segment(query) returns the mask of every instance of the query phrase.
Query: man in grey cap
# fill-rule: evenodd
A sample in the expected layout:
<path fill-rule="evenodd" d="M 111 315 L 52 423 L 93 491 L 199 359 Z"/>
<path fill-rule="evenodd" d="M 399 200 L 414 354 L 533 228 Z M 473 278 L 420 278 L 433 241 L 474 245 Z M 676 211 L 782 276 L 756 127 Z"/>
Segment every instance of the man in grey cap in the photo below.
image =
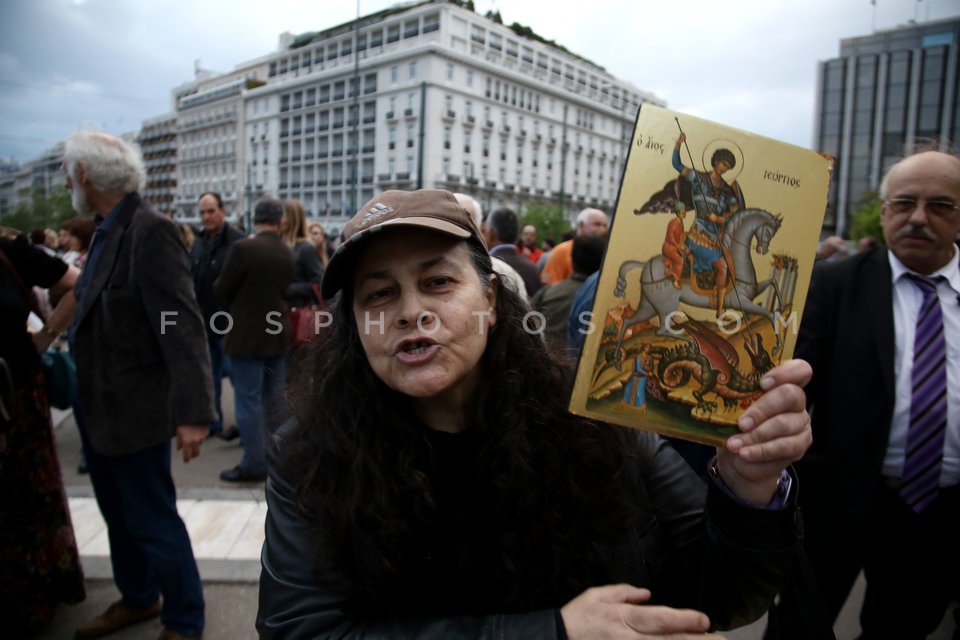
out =
<path fill-rule="evenodd" d="M 279 233 L 279 227 L 283 212 L 282 202 L 267 198 L 257 203 L 254 216 L 255 237 L 236 241 L 227 256 L 220 275 L 213 288 L 218 298 L 228 301 L 231 322 L 224 339 L 224 351 L 231 359 L 237 423 L 244 452 L 240 465 L 219 474 L 221 479 L 228 482 L 260 482 L 266 478 L 265 447 L 266 433 L 277 423 L 265 420 L 266 415 L 283 415 L 277 404 L 282 402 L 285 378 L 285 356 L 290 340 L 289 313 L 285 293 L 294 275 L 294 258 L 291 250 L 283 241 Z"/>

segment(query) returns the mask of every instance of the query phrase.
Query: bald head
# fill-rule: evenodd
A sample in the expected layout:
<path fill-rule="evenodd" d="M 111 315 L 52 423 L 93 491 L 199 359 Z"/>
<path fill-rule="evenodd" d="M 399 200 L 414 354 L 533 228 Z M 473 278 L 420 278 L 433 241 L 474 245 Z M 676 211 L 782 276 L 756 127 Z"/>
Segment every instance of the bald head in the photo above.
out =
<path fill-rule="evenodd" d="M 955 249 L 954 243 L 960 230 L 960 157 L 937 151 L 927 151 L 904 158 L 889 169 L 881 184 L 882 209 L 881 220 L 886 244 L 892 253 L 908 268 L 927 276 L 945 265 L 952 259 Z"/>
<path fill-rule="evenodd" d="M 586 208 L 579 213 L 577 220 L 577 235 L 585 235 L 606 236 L 609 226 L 609 217 L 602 211 L 595 208 Z"/>
<path fill-rule="evenodd" d="M 473 217 L 475 224 L 479 230 L 482 225 L 482 210 L 478 201 L 470 195 L 462 193 L 453 193 L 454 196 L 463 208 Z"/>

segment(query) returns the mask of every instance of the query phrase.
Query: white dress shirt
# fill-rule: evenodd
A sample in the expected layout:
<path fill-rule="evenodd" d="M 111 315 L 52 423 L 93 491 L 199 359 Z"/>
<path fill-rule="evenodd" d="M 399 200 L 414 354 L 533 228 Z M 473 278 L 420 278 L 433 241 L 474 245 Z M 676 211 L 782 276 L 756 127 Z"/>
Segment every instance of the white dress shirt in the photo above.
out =
<path fill-rule="evenodd" d="M 883 467 L 883 475 L 901 478 L 910 417 L 912 389 L 911 376 L 913 360 L 915 330 L 923 296 L 921 289 L 906 277 L 910 271 L 888 250 L 893 282 L 893 307 L 895 338 L 894 370 L 895 374 L 895 402 L 889 441 Z M 948 419 L 940 481 L 940 487 L 960 484 L 960 255 L 955 246 L 953 257 L 945 266 L 926 277 L 943 276 L 946 280 L 939 283 L 937 290 L 941 305 L 946 345 L 947 373 L 947 407 Z"/>

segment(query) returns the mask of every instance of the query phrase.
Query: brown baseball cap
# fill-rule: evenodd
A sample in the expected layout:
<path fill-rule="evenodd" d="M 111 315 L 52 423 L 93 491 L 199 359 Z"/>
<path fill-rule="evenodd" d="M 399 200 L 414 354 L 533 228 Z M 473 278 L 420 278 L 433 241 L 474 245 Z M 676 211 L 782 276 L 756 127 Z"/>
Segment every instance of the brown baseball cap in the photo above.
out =
<path fill-rule="evenodd" d="M 383 192 L 364 204 L 356 214 L 346 223 L 341 234 L 341 244 L 330 258 L 325 269 L 320 290 L 325 300 L 331 298 L 343 288 L 346 279 L 350 277 L 352 263 L 363 240 L 378 232 L 403 226 L 429 229 L 468 241 L 486 250 L 486 246 L 471 216 L 460 204 L 451 192 L 437 189 L 424 189 L 413 191 L 390 190 Z"/>

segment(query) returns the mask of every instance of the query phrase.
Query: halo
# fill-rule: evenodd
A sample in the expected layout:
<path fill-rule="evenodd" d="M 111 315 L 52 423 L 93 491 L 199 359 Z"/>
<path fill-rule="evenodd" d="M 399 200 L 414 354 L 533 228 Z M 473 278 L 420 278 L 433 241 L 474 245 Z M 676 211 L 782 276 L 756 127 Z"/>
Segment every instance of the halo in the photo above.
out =
<path fill-rule="evenodd" d="M 703 150 L 702 159 L 702 165 L 705 171 L 713 170 L 710 160 L 714 152 L 721 148 L 726 148 L 732 152 L 736 160 L 736 165 L 723 175 L 724 179 L 727 183 L 731 183 L 735 181 L 742 171 L 744 166 L 744 156 L 740 147 L 733 141 L 722 139 L 718 139 L 708 143 Z"/>

